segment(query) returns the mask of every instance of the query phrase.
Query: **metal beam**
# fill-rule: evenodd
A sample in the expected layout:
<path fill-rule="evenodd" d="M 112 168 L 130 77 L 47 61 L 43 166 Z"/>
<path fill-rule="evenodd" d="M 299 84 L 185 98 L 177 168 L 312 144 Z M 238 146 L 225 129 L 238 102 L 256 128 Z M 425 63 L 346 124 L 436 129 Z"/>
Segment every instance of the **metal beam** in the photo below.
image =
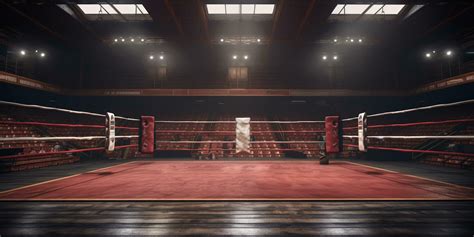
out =
<path fill-rule="evenodd" d="M 202 0 L 195 0 L 198 6 L 198 10 L 199 12 L 200 18 L 202 22 L 204 32 L 204 36 L 205 40 L 209 40 L 208 20 L 207 11 L 206 13 L 205 5 Z"/>
<path fill-rule="evenodd" d="M 180 35 L 183 36 L 184 34 L 183 28 L 179 20 L 171 3 L 170 0 L 165 0 L 164 2 L 167 9 L 169 13 L 172 17 L 173 20 Z"/>
<path fill-rule="evenodd" d="M 301 21 L 298 27 L 298 28 L 297 32 L 295 36 L 295 40 L 297 40 L 300 38 L 301 34 L 303 31 L 304 27 L 307 22 L 308 19 L 311 14 L 316 3 L 316 0 L 311 0 L 305 12 L 304 16 Z"/>
<path fill-rule="evenodd" d="M 274 38 L 274 37 L 278 23 L 278 22 L 280 18 L 281 12 L 283 8 L 283 6 L 285 2 L 285 0 L 279 0 L 277 4 L 277 6 L 273 19 L 272 30 L 271 35 L 269 41 L 270 45 L 271 44 Z"/>

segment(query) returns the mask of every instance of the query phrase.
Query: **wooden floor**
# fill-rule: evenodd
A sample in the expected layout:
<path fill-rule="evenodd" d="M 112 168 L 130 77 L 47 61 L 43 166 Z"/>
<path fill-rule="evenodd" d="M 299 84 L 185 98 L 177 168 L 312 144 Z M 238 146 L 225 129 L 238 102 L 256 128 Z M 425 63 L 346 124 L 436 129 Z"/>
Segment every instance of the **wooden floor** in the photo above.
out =
<path fill-rule="evenodd" d="M 51 236 L 55 235 L 96 236 L 114 236 L 189 235 L 311 235 L 408 236 L 449 235 L 472 236 L 474 232 L 474 206 L 472 202 L 443 202 L 434 202 L 0 202 L 0 236 Z"/>

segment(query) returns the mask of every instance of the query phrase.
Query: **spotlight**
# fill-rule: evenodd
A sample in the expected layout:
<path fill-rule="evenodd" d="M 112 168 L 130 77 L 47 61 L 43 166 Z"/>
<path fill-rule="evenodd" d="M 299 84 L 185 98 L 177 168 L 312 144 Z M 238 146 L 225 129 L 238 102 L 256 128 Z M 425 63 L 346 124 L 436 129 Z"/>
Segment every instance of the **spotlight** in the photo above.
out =
<path fill-rule="evenodd" d="M 149 57 L 150 60 L 153 60 L 154 58 L 153 54 L 152 56 L 151 54 Z"/>
<path fill-rule="evenodd" d="M 248 55 L 244 55 L 244 59 L 247 60 L 248 59 Z"/>
<path fill-rule="evenodd" d="M 162 56 L 161 54 L 159 57 L 160 60 L 163 60 L 164 58 L 163 54 Z"/>
<path fill-rule="evenodd" d="M 38 53 L 40 51 L 36 50 L 35 49 L 35 53 Z"/>
<path fill-rule="evenodd" d="M 233 58 L 234 60 L 238 58 L 238 56 L 237 55 L 233 55 Z"/>
<path fill-rule="evenodd" d="M 362 39 L 359 39 L 358 42 L 361 43 L 362 43 Z"/>
<path fill-rule="evenodd" d="M 334 57 L 333 55 L 333 60 L 337 60 L 338 58 L 338 56 L 336 54 Z"/>
<path fill-rule="evenodd" d="M 434 54 L 437 52 L 434 50 L 431 52 Z"/>
<path fill-rule="evenodd" d="M 258 37 L 257 42 L 261 42 L 261 39 L 259 38 Z"/>
<path fill-rule="evenodd" d="M 118 39 L 116 38 L 115 37 L 114 42 L 118 42 Z"/>
<path fill-rule="evenodd" d="M 142 37 L 141 42 L 144 42 L 146 40 L 143 38 Z"/>
<path fill-rule="evenodd" d="M 46 55 L 43 51 L 41 54 L 40 52 L 40 57 L 45 57 Z"/>
<path fill-rule="evenodd" d="M 335 39 L 332 41 L 336 43 L 336 42 L 339 40 Z"/>
<path fill-rule="evenodd" d="M 133 42 L 135 41 L 134 38 L 131 38 L 130 41 Z"/>
<path fill-rule="evenodd" d="M 446 55 L 449 56 L 453 55 L 452 54 L 452 52 L 453 51 L 450 50 L 446 51 Z"/>
<path fill-rule="evenodd" d="M 325 55 L 323 56 L 322 57 L 323 60 L 327 60 L 327 56 Z"/>
<path fill-rule="evenodd" d="M 431 58 L 431 53 L 426 53 L 425 56 L 427 58 Z"/>
<path fill-rule="evenodd" d="M 121 41 L 124 42 L 125 42 L 125 39 L 122 38 Z"/>
<path fill-rule="evenodd" d="M 354 42 L 354 39 L 350 39 L 350 42 Z"/>
<path fill-rule="evenodd" d="M 222 38 L 221 37 L 220 42 L 224 42 L 224 39 Z"/>
<path fill-rule="evenodd" d="M 21 50 L 20 53 L 22 56 L 26 55 L 26 51 L 25 50 Z"/>

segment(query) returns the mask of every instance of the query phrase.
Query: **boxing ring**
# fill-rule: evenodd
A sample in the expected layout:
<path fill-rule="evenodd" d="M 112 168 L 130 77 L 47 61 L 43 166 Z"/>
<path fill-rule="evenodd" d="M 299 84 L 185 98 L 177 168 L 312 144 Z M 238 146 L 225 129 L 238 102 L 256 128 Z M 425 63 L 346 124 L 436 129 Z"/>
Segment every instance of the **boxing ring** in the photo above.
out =
<path fill-rule="evenodd" d="M 152 116 L 143 116 L 136 118 L 117 116 L 112 113 L 101 114 L 42 106 L 0 101 L 0 105 L 90 116 L 102 120 L 103 124 L 83 124 L 1 120 L 0 124 L 11 126 L 56 127 L 75 129 L 94 129 L 99 131 L 86 136 L 22 136 L 0 137 L 0 143 L 5 144 L 60 141 L 98 141 L 102 146 L 44 152 L 39 154 L 20 154 L 0 156 L 0 160 L 21 160 L 33 156 L 44 156 L 90 152 L 103 153 L 107 154 L 117 150 L 134 148 L 140 153 L 151 154 L 160 149 L 160 144 L 193 144 L 188 148 L 178 147 L 173 149 L 199 152 L 205 149 L 212 155 L 212 149 L 199 144 L 231 144 L 219 149 L 229 151 L 236 155 L 244 153 L 251 154 L 253 147 L 261 144 L 270 145 L 257 149 L 287 151 L 295 148 L 275 148 L 274 144 L 311 144 L 321 147 L 313 151 L 320 152 L 320 160 L 278 160 L 266 161 L 256 160 L 180 161 L 161 161 L 151 158 L 126 163 L 0 192 L 0 200 L 470 200 L 474 199 L 474 189 L 365 165 L 358 164 L 336 158 L 347 148 L 363 153 L 372 150 L 386 150 L 404 153 L 419 153 L 453 155 L 474 157 L 473 153 L 414 149 L 406 149 L 373 145 L 374 141 L 385 140 L 401 140 L 432 139 L 473 141 L 474 135 L 406 135 L 402 136 L 371 134 L 371 129 L 386 127 L 394 128 L 446 124 L 474 123 L 474 118 L 461 118 L 445 120 L 369 125 L 370 119 L 378 117 L 471 104 L 474 100 L 464 101 L 375 114 L 360 113 L 357 117 L 342 119 L 338 116 L 329 116 L 319 121 L 275 121 L 253 120 L 249 118 L 237 118 L 231 121 L 187 121 L 157 120 Z M 205 124 L 227 124 L 236 129 L 219 131 L 205 130 L 197 131 L 156 129 L 161 124 L 184 124 L 182 123 Z M 321 134 L 322 140 L 257 140 L 251 135 L 275 132 Z M 158 140 L 159 133 L 194 134 L 217 134 L 235 137 L 231 140 Z M 252 124 L 290 124 L 320 124 L 325 129 L 297 130 L 268 130 L 252 131 Z"/>

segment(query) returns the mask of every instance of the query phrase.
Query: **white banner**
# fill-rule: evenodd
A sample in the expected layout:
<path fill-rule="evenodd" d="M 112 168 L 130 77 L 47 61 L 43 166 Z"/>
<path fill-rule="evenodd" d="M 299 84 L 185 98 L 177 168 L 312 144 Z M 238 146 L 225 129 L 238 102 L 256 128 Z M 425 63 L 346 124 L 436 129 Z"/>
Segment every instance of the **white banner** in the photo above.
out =
<path fill-rule="evenodd" d="M 250 118 L 236 118 L 236 153 L 242 152 L 246 152 L 250 153 Z"/>

